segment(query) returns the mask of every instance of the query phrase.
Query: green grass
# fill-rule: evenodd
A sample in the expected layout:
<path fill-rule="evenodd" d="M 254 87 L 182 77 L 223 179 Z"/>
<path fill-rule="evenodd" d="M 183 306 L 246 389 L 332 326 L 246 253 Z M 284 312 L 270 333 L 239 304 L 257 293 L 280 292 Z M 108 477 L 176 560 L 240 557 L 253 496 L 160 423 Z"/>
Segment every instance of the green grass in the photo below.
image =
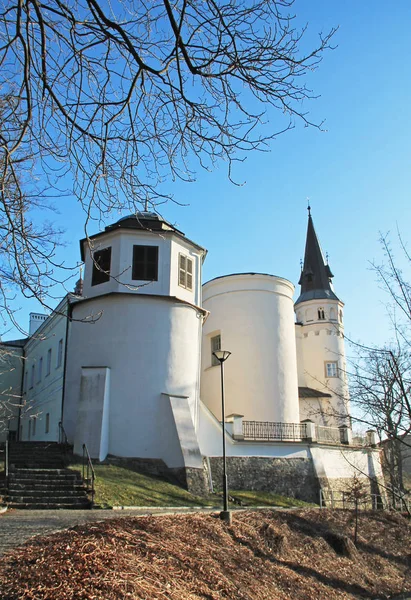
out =
<path fill-rule="evenodd" d="M 253 491 L 230 491 L 229 494 L 234 498 L 240 501 L 242 506 L 246 507 L 259 506 L 271 506 L 287 508 L 296 507 L 308 507 L 317 505 L 309 503 L 300 500 L 279 495 L 271 492 Z"/>
<path fill-rule="evenodd" d="M 155 507 L 170 506 L 174 507 L 183 506 L 209 506 L 214 504 L 213 499 L 196 497 L 180 487 L 160 478 L 139 473 L 122 467 L 111 465 L 94 465 L 96 478 L 95 485 L 95 504 L 105 507 L 120 506 L 151 506 Z M 73 464 L 69 467 L 81 472 L 82 468 L 81 464 Z"/>
<path fill-rule="evenodd" d="M 194 496 L 184 489 L 161 478 L 147 475 L 122 467 L 111 465 L 94 465 L 96 477 L 95 486 L 95 505 L 109 508 L 113 506 L 150 506 L 155 507 L 206 506 L 221 507 L 222 501 L 221 494 L 211 494 L 206 497 Z M 229 495 L 240 501 L 242 506 L 247 507 L 258 506 L 297 507 L 310 505 L 301 501 L 266 492 L 246 491 L 230 491 Z M 76 463 L 69 467 L 81 472 L 82 464 Z M 230 505 L 234 507 L 238 506 L 237 502 Z"/>

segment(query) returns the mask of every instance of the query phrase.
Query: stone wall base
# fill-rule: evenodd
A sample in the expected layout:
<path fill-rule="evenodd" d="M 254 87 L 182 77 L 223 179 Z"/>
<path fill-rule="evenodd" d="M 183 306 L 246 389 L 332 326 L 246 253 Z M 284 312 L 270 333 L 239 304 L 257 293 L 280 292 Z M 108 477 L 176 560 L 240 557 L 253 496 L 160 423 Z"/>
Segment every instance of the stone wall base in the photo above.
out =
<path fill-rule="evenodd" d="M 246 490 L 267 491 L 315 503 L 319 503 L 319 483 L 315 473 L 312 460 L 304 458 L 239 457 L 227 457 L 227 474 L 229 490 Z M 221 490 L 222 480 L 222 457 L 213 457 L 209 458 L 214 489 Z"/>

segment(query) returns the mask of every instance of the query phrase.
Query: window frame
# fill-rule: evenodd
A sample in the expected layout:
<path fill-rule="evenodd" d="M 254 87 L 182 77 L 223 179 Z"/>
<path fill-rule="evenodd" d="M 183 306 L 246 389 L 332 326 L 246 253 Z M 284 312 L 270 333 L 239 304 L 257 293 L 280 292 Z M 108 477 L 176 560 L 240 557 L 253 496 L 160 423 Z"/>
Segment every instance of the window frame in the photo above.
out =
<path fill-rule="evenodd" d="M 61 338 L 58 343 L 58 348 L 57 357 L 56 368 L 57 368 L 61 367 L 63 359 L 63 338 Z"/>
<path fill-rule="evenodd" d="M 158 281 L 159 250 L 159 245 L 139 244 L 133 244 L 132 269 L 132 281 Z M 144 255 L 143 261 L 137 261 L 136 258 L 137 249 L 143 249 Z M 155 277 L 149 277 L 148 271 L 151 265 L 155 267 Z M 143 270 L 142 277 L 138 277 L 136 272 L 137 268 L 137 264 L 141 266 Z M 149 251 L 155 251 L 155 260 L 148 260 L 148 255 Z"/>
<path fill-rule="evenodd" d="M 40 357 L 38 365 L 37 382 L 38 383 L 40 383 L 42 380 L 43 362 L 43 357 Z"/>
<path fill-rule="evenodd" d="M 34 385 L 35 377 L 35 364 L 33 363 L 31 367 L 30 383 L 29 388 L 29 389 L 33 389 Z"/>
<path fill-rule="evenodd" d="M 108 247 L 93 251 L 92 262 L 93 270 L 92 268 L 91 286 L 95 286 L 110 281 L 111 264 L 112 254 L 112 247 L 108 245 Z M 108 257 L 108 267 L 104 269 L 103 266 L 101 268 L 97 268 L 97 265 L 100 266 L 98 262 L 100 258 L 103 253 L 107 253 Z"/>
<path fill-rule="evenodd" d="M 221 350 L 221 333 L 216 333 L 210 336 L 211 365 L 212 367 L 220 365 L 220 361 L 217 358 L 213 353 L 214 352 L 218 350 Z M 213 341 L 218 339 L 218 347 L 214 347 Z"/>
<path fill-rule="evenodd" d="M 332 378 L 338 378 L 339 376 L 339 372 L 338 361 L 325 361 L 324 364 L 325 376 L 327 379 Z M 335 368 L 335 374 L 329 374 L 328 370 L 328 366 L 336 367 Z M 334 367 L 332 370 L 334 373 Z"/>
<path fill-rule="evenodd" d="M 193 270 L 194 260 L 189 255 L 179 252 L 178 259 L 178 285 L 183 288 L 189 291 L 193 291 L 194 277 L 194 268 Z M 185 262 L 185 267 L 182 267 L 182 258 Z M 191 286 L 188 282 L 191 276 Z M 191 273 L 188 268 L 189 264 L 191 267 Z"/>
<path fill-rule="evenodd" d="M 45 424 L 45 434 L 49 433 L 50 429 L 50 413 L 46 413 Z"/>
<path fill-rule="evenodd" d="M 49 348 L 47 352 L 46 371 L 46 377 L 50 375 L 51 371 L 52 353 L 52 348 Z"/>

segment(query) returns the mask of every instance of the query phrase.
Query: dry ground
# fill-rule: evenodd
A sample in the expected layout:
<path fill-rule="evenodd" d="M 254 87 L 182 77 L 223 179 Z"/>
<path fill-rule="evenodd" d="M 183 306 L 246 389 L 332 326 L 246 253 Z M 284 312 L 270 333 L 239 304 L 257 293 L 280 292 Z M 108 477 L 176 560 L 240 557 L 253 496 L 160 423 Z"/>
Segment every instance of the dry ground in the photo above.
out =
<path fill-rule="evenodd" d="M 0 599 L 5 600 L 26 599 L 79 600 L 168 599 L 176 600 L 213 599 L 282 600 L 331 600 L 347 598 L 388 598 L 392 595 L 411 590 L 410 521 L 400 515 L 380 512 L 361 514 L 359 539 L 356 549 L 346 536 L 352 539 L 353 517 L 351 512 L 304 509 L 288 512 L 262 511 L 235 513 L 232 526 L 226 525 L 214 515 L 189 515 L 116 519 L 74 528 L 48 537 L 38 538 L 6 555 L 0 562 Z"/>

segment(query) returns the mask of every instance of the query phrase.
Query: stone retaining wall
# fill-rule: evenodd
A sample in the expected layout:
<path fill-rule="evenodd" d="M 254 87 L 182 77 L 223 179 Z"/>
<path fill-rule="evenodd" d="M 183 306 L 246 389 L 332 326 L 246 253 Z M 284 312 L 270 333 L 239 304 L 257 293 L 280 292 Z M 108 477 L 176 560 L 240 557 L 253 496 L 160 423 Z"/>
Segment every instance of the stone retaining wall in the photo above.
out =
<path fill-rule="evenodd" d="M 319 483 L 315 474 L 312 460 L 305 458 L 277 458 L 255 457 L 227 457 L 227 473 L 229 490 L 245 490 L 268 491 L 310 502 L 319 503 Z M 222 457 L 211 457 L 210 462 L 213 483 L 215 490 L 221 490 L 222 480 Z"/>

